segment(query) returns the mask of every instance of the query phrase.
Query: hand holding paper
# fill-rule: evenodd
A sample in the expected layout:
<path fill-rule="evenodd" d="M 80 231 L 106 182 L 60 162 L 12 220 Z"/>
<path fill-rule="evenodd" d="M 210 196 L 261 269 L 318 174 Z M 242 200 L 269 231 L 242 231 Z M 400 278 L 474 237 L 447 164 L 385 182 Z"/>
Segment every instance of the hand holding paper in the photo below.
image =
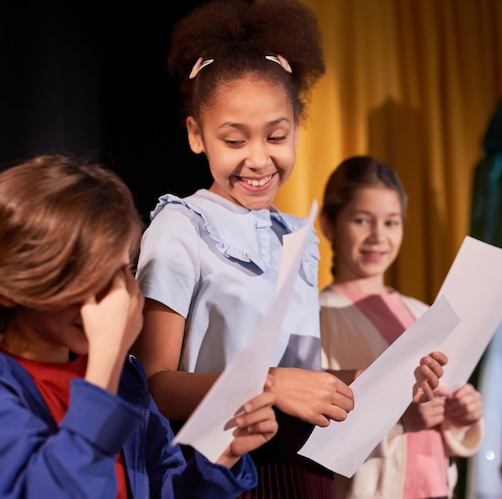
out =
<path fill-rule="evenodd" d="M 360 376 L 351 384 L 356 402 L 355 407 L 345 422 L 332 424 L 326 428 L 316 428 L 299 453 L 346 477 L 351 477 L 375 447 L 398 420 L 411 400 L 410 391 L 413 384 L 412 372 L 418 357 L 437 349 L 449 358 L 440 382 L 452 393 L 466 383 L 488 344 L 502 320 L 502 308 L 499 303 L 502 292 L 502 273 L 492 271 L 502 268 L 502 249 L 477 240 L 470 237 L 466 237 L 433 305 Z"/>
<path fill-rule="evenodd" d="M 460 321 L 445 298 L 441 298 L 431 307 L 351 384 L 355 399 L 355 408 L 343 422 L 332 423 L 326 428 L 316 427 L 299 453 L 346 477 L 351 477 L 375 447 L 395 424 L 412 400 L 417 381 L 414 374 L 418 359 L 436 350 L 441 342 Z"/>

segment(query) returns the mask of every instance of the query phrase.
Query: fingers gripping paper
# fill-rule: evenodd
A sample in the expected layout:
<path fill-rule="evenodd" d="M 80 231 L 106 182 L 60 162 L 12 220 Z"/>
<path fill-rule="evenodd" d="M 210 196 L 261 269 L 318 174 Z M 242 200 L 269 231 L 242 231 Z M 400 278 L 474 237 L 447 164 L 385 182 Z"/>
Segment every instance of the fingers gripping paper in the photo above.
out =
<path fill-rule="evenodd" d="M 299 453 L 340 474 L 350 478 L 378 444 L 399 419 L 413 398 L 412 387 L 415 382 L 413 372 L 421 357 L 437 349 L 449 356 L 440 383 L 452 392 L 466 383 L 502 320 L 502 271 L 502 249 L 466 236 L 433 305 L 378 358 L 351 385 L 355 400 L 355 408 L 344 422 L 338 423 L 332 422 L 328 427 L 315 429 Z"/>

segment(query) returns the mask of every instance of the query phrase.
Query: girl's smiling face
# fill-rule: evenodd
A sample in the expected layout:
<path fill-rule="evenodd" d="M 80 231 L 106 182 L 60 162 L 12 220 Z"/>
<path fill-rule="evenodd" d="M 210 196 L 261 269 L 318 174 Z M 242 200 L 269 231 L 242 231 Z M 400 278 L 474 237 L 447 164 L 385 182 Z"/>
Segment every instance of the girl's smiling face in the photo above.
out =
<path fill-rule="evenodd" d="M 202 110 L 200 124 L 192 117 L 187 118 L 187 124 L 190 146 L 195 153 L 204 152 L 208 160 L 213 182 L 209 190 L 228 200 L 252 210 L 269 209 L 280 187 L 292 173 L 295 160 L 295 149 L 298 133 L 292 105 L 283 87 L 279 83 L 250 76 L 231 81 L 221 86 L 213 102 Z"/>
<path fill-rule="evenodd" d="M 376 187 L 365 187 L 357 190 L 352 199 L 340 212 L 336 220 L 333 234 L 334 248 L 336 256 L 336 283 L 359 280 L 367 280 L 383 286 L 385 272 L 395 260 L 399 252 L 403 236 L 403 216 L 400 198 L 396 191 L 383 186 Z"/>

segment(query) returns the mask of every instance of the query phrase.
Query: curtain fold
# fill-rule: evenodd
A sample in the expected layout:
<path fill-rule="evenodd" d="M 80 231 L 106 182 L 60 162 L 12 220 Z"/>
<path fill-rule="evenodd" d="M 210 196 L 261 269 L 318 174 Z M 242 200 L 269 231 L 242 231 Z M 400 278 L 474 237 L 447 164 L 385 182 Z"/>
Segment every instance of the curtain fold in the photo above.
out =
<path fill-rule="evenodd" d="M 473 171 L 482 153 L 482 139 L 488 122 L 502 96 L 502 1 L 494 0 L 303 0 L 318 16 L 323 38 L 327 71 L 313 91 L 308 118 L 301 128 L 295 171 L 280 193 L 276 203 L 280 209 L 306 217 L 313 199 L 321 203 L 324 185 L 333 168 L 346 157 L 356 154 L 370 154 L 390 163 L 398 172 L 409 195 L 409 208 L 402 251 L 387 279 L 390 285 L 429 303 L 433 301 L 469 228 Z M 321 234 L 320 288 L 330 281 L 331 249 Z"/>

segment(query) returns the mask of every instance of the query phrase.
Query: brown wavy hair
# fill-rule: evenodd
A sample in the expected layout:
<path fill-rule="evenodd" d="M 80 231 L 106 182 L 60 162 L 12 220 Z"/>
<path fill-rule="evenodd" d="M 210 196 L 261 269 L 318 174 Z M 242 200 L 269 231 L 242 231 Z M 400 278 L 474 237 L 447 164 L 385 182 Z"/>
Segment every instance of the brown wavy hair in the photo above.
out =
<path fill-rule="evenodd" d="M 10 167 L 0 173 L 0 294 L 18 304 L 32 309 L 43 310 L 55 309 L 79 302 L 103 288 L 112 278 L 117 269 L 111 265 L 128 245 L 132 262 L 137 256 L 143 225 L 130 191 L 116 173 L 96 164 L 87 164 L 62 155 L 42 155 Z M 0 306 L 0 328 L 10 310 Z"/>

